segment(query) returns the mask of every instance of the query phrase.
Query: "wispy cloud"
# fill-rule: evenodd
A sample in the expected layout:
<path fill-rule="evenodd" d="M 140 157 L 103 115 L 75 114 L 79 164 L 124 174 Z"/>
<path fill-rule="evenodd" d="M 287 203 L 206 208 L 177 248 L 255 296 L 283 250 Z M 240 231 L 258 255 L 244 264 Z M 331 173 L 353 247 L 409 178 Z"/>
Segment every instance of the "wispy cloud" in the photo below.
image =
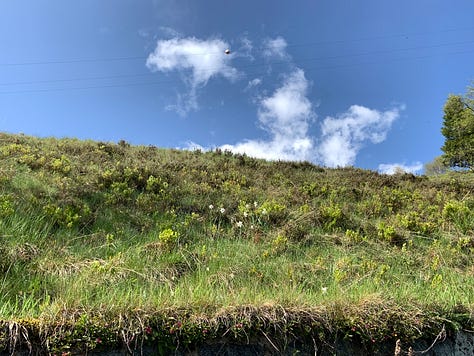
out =
<path fill-rule="evenodd" d="M 243 90 L 246 91 L 250 89 L 258 86 L 262 84 L 262 79 L 260 78 L 254 78 L 248 82 L 247 87 Z"/>
<path fill-rule="evenodd" d="M 354 164 L 357 154 L 363 145 L 368 142 L 375 144 L 383 142 L 394 121 L 399 117 L 402 107 L 397 107 L 383 112 L 371 109 L 358 105 L 353 105 L 344 113 L 336 117 L 329 117 L 325 118 L 321 125 L 322 135 L 318 151 L 323 164 L 330 167 L 345 166 Z"/>
<path fill-rule="evenodd" d="M 253 44 L 251 40 L 249 38 L 245 37 L 241 37 L 239 41 L 241 46 L 237 47 L 237 49 L 236 56 L 245 58 L 253 62 L 254 58 L 254 57 L 252 53 L 253 49 Z"/>
<path fill-rule="evenodd" d="M 273 160 L 304 160 L 311 159 L 313 148 L 313 141 L 308 135 L 309 122 L 315 117 L 311 103 L 307 97 L 309 83 L 301 69 L 296 69 L 284 79 L 282 86 L 275 90 L 271 96 L 261 98 L 259 102 L 258 117 L 261 128 L 270 135 L 270 140 L 248 140 L 232 145 L 225 145 L 220 148 L 237 153 L 245 153 L 251 156 Z"/>
<path fill-rule="evenodd" d="M 174 38 L 167 40 L 159 40 L 155 49 L 147 58 L 146 65 L 150 70 L 163 72 L 178 71 L 183 73 L 183 80 L 188 87 L 188 92 L 185 94 L 179 94 L 177 104 L 169 107 L 175 110 L 181 115 L 185 115 L 192 110 L 197 110 L 198 106 L 197 99 L 197 90 L 205 86 L 212 77 L 221 76 L 230 80 L 235 80 L 238 75 L 238 71 L 230 65 L 233 54 L 228 55 L 223 52 L 229 47 L 227 43 L 220 39 L 211 39 L 203 40 L 192 37 L 187 38 Z"/>
<path fill-rule="evenodd" d="M 202 151 L 207 151 L 208 149 L 199 144 L 192 141 L 187 141 L 184 147 L 179 147 L 176 149 L 181 149 L 193 151 L 199 150 Z"/>
<path fill-rule="evenodd" d="M 287 43 L 284 38 L 279 36 L 273 39 L 268 39 L 264 40 L 263 45 L 263 50 L 262 52 L 264 57 L 271 58 L 287 59 L 288 55 L 286 50 L 287 46 Z"/>
<path fill-rule="evenodd" d="M 182 34 L 176 30 L 170 27 L 164 26 L 160 26 L 159 29 L 165 36 L 172 38 L 178 38 L 182 37 Z"/>
<path fill-rule="evenodd" d="M 404 164 L 400 163 L 380 164 L 378 167 L 378 170 L 380 173 L 387 174 L 391 175 L 401 171 L 401 172 L 412 173 L 418 173 L 422 171 L 424 166 L 423 167 L 423 163 L 419 162 L 414 162 L 413 164 L 409 165 Z"/>

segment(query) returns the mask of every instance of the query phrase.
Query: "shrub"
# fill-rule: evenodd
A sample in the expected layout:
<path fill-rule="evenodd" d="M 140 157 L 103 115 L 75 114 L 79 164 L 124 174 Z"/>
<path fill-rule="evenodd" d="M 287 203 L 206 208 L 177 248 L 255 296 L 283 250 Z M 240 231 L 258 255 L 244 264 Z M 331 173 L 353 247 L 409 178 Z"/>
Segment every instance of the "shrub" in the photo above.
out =
<path fill-rule="evenodd" d="M 337 203 L 328 203 L 330 204 L 321 207 L 319 212 L 320 214 L 321 223 L 324 229 L 330 232 L 335 232 L 344 231 L 347 229 L 353 227 L 350 219 L 344 212 L 341 206 Z"/>
<path fill-rule="evenodd" d="M 474 215 L 469 207 L 466 203 L 461 201 L 452 200 L 447 202 L 444 206 L 443 211 L 443 217 L 449 222 L 453 223 L 455 227 L 459 229 L 462 233 L 466 233 L 467 231 L 472 230 L 474 222 Z"/>
<path fill-rule="evenodd" d="M 258 206 L 256 210 L 256 214 L 260 216 L 263 220 L 267 220 L 273 223 L 281 223 L 287 217 L 286 206 L 278 203 L 273 200 L 271 201 L 267 201 L 263 202 L 260 206 Z"/>
<path fill-rule="evenodd" d="M 383 221 L 378 223 L 376 227 L 378 236 L 381 240 L 386 241 L 390 243 L 397 243 L 401 242 L 402 238 L 402 236 L 398 234 L 394 226 L 392 225 L 387 224 Z"/>
<path fill-rule="evenodd" d="M 0 195 L 0 218 L 4 218 L 13 215 L 15 211 L 11 196 L 7 195 Z"/>
<path fill-rule="evenodd" d="M 159 241 L 163 244 L 167 246 L 171 246 L 177 243 L 179 238 L 179 233 L 170 228 L 166 228 L 168 229 L 162 230 L 159 234 Z"/>
<path fill-rule="evenodd" d="M 429 235 L 433 233 L 437 230 L 438 225 L 436 222 L 428 220 L 423 214 L 415 211 L 412 211 L 408 213 L 403 215 L 398 214 L 397 218 L 401 226 L 413 232 L 419 233 L 425 235 Z"/>
<path fill-rule="evenodd" d="M 134 192 L 134 189 L 128 186 L 128 184 L 124 182 L 113 182 L 110 187 L 110 191 L 105 194 L 107 204 L 126 204 L 131 202 L 132 196 Z"/>
<path fill-rule="evenodd" d="M 46 214 L 53 219 L 53 223 L 61 227 L 71 228 L 78 226 L 81 222 L 85 222 L 90 216 L 91 212 L 89 207 L 87 204 L 79 205 L 70 205 L 60 206 L 53 203 L 48 203 L 50 204 L 45 205 L 43 209 Z"/>

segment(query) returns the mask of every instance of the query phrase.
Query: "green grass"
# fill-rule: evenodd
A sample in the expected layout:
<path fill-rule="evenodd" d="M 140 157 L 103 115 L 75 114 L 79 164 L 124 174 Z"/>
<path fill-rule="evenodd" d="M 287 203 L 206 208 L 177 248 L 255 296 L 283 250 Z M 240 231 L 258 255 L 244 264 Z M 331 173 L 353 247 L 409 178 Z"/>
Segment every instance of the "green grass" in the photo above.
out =
<path fill-rule="evenodd" d="M 191 345 L 225 335 L 244 339 L 250 335 L 303 335 L 323 342 L 339 337 L 350 337 L 368 343 L 399 338 L 410 340 L 438 333 L 443 324 L 452 329 L 473 327 L 474 299 L 474 174 L 454 173 L 429 178 L 406 175 L 388 176 L 354 168 L 324 169 L 305 162 L 268 162 L 225 152 L 191 152 L 68 139 L 41 139 L 24 136 L 0 134 L 0 348 L 10 346 L 25 333 L 6 333 L 18 324 L 54 353 L 72 346 L 92 348 L 137 340 L 159 341 L 170 347 Z"/>

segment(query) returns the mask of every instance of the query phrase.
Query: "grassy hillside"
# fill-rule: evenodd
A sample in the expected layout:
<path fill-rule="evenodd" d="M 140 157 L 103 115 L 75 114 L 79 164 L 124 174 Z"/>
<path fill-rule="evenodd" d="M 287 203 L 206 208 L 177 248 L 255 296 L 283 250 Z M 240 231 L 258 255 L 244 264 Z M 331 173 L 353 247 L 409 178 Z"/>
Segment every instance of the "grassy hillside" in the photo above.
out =
<path fill-rule="evenodd" d="M 163 353 L 166 347 L 184 349 L 218 337 L 245 339 L 264 335 L 275 348 L 283 349 L 287 340 L 307 337 L 322 344 L 346 337 L 376 348 L 381 341 L 411 340 L 437 334 L 444 326 L 449 330 L 474 327 L 474 175 L 465 172 L 432 178 L 404 175 L 387 176 L 360 169 L 325 169 L 306 163 L 268 162 L 225 152 L 192 152 L 70 139 L 41 139 L 19 135 L 0 134 L 0 350 L 30 344 L 54 352 L 76 347 L 91 349 L 123 343 L 129 346 L 153 341 Z"/>

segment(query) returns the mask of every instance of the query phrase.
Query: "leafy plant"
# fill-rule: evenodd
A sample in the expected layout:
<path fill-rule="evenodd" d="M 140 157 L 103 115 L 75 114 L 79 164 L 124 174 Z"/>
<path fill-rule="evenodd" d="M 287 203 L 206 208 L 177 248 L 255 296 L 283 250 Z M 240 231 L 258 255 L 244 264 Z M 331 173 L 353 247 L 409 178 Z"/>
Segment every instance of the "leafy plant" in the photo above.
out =
<path fill-rule="evenodd" d="M 170 228 L 169 228 L 162 230 L 159 234 L 159 241 L 164 244 L 164 245 L 169 246 L 173 245 L 177 243 L 179 238 L 179 233 Z"/>
<path fill-rule="evenodd" d="M 443 208 L 443 217 L 449 222 L 453 223 L 455 227 L 464 233 L 470 230 L 474 227 L 474 215 L 472 211 L 464 201 L 453 201 L 453 200 L 446 203 Z"/>

